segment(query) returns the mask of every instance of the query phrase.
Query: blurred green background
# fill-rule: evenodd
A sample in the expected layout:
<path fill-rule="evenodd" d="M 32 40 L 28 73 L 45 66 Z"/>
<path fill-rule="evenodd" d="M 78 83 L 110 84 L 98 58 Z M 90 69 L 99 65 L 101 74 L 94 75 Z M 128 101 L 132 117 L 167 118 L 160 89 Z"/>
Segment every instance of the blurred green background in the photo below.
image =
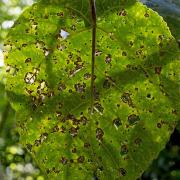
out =
<path fill-rule="evenodd" d="M 19 143 L 19 138 L 15 128 L 15 119 L 16 119 L 14 110 L 11 107 L 7 99 L 4 86 L 4 75 L 5 73 L 2 53 L 3 47 L 3 41 L 7 35 L 8 31 L 13 24 L 16 19 L 22 11 L 33 3 L 33 0 L 0 0 L 0 180 L 35 180 L 33 179 L 40 180 L 45 180 L 41 174 L 40 170 L 36 166 L 31 157 L 27 152 Z"/>
<path fill-rule="evenodd" d="M 26 8 L 35 2 L 35 0 L 0 0 L 0 180 L 43 180 L 45 179 L 41 173 L 41 172 L 25 149 L 19 144 L 19 138 L 15 128 L 15 121 L 16 117 L 14 112 L 9 103 L 6 96 L 4 84 L 5 79 L 4 77 L 5 73 L 2 53 L 3 49 L 3 41 L 7 35 L 8 31 L 12 26 L 14 22 L 21 12 Z M 142 176 L 139 180 L 180 180 L 180 134 L 177 127 L 172 135 L 164 150 L 160 153 L 158 157 L 152 164 L 149 168 Z M 176 40 L 180 45 L 180 0 L 140 0 L 145 4 L 153 9 L 163 16 Z"/>

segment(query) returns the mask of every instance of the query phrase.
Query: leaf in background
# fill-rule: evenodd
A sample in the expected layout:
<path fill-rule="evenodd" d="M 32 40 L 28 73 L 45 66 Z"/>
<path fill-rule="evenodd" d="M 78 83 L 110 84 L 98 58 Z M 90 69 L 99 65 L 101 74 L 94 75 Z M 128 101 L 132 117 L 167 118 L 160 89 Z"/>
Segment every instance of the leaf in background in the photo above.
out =
<path fill-rule="evenodd" d="M 17 112 L 17 122 L 22 144 L 28 149 L 42 170 L 52 179 L 91 179 L 96 176 L 100 179 L 122 179 L 133 180 L 139 177 L 152 161 L 164 147 L 178 120 L 179 107 L 178 96 L 178 68 L 179 64 L 178 57 L 179 53 L 177 45 L 166 24 L 158 14 L 139 3 L 132 1 L 113 1 L 114 4 L 109 1 L 97 1 L 97 36 L 94 97 L 95 101 L 93 114 L 89 114 L 91 94 L 90 90 L 91 82 L 91 38 L 90 13 L 87 9 L 88 1 L 50 1 L 35 4 L 21 15 L 10 32 L 5 44 L 6 49 L 5 58 L 7 76 L 6 89 L 12 105 Z"/>
<path fill-rule="evenodd" d="M 0 100 L 1 98 L 0 105 L 0 114 L 2 111 L 4 110 L 2 110 L 6 103 L 5 98 L 5 89 L 4 80 L 4 76 L 5 72 L 4 74 L 4 68 L 2 67 L 0 67 Z"/>
<path fill-rule="evenodd" d="M 180 1 L 178 0 L 150 0 L 152 1 L 146 0 L 139 0 L 142 2 L 146 4 L 147 4 L 147 6 L 152 8 L 154 10 L 158 12 L 164 18 L 168 25 L 174 37 L 178 40 L 180 40 L 180 35 L 179 31 L 180 27 Z"/>

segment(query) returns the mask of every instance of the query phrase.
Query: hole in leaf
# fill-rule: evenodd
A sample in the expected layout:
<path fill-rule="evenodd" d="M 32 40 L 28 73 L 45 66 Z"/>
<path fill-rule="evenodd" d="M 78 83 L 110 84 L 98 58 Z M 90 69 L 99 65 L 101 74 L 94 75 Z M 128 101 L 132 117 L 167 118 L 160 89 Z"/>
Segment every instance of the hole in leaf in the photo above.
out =
<path fill-rule="evenodd" d="M 61 30 L 60 35 L 63 39 L 64 41 L 70 34 L 62 29 Z"/>
<path fill-rule="evenodd" d="M 28 84 L 33 84 L 35 82 L 36 78 L 35 74 L 31 72 L 27 72 L 29 73 L 26 73 L 24 81 Z"/>

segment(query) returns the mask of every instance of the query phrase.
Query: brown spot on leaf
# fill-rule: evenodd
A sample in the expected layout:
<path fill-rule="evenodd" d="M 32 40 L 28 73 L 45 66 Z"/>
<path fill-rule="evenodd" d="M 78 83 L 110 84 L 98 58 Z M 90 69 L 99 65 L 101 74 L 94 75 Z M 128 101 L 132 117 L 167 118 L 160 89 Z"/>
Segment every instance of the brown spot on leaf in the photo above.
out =
<path fill-rule="evenodd" d="M 40 140 L 41 144 L 47 139 L 48 135 L 48 133 L 43 133 L 42 135 L 41 133 Z"/>
<path fill-rule="evenodd" d="M 77 151 L 76 147 L 75 149 L 74 147 L 72 150 L 72 153 L 76 153 Z"/>
<path fill-rule="evenodd" d="M 57 13 L 57 16 L 63 17 L 64 16 L 64 12 L 61 12 Z"/>
<path fill-rule="evenodd" d="M 96 136 L 97 140 L 102 141 L 103 139 L 104 133 L 102 129 L 101 128 L 97 128 L 96 131 Z"/>
<path fill-rule="evenodd" d="M 97 103 L 94 104 L 94 110 L 99 113 L 102 114 L 104 110 L 104 109 L 101 104 L 97 102 Z"/>
<path fill-rule="evenodd" d="M 133 104 L 132 100 L 130 96 L 132 96 L 128 93 L 123 93 L 121 97 L 121 98 L 123 102 L 128 104 L 128 105 L 132 107 L 133 105 Z"/>
<path fill-rule="evenodd" d="M 32 152 L 32 145 L 30 144 L 26 144 L 26 147 L 29 152 Z"/>
<path fill-rule="evenodd" d="M 80 119 L 81 123 L 84 125 L 86 125 L 88 121 L 86 117 L 84 116 L 83 115 Z"/>
<path fill-rule="evenodd" d="M 113 123 L 116 128 L 118 128 L 121 124 L 122 126 L 122 123 L 120 119 L 121 118 L 117 118 L 113 120 Z"/>
<path fill-rule="evenodd" d="M 87 148 L 91 147 L 90 146 L 90 144 L 88 143 L 84 143 L 84 147 Z"/>
<path fill-rule="evenodd" d="M 66 165 L 68 161 L 68 159 L 64 157 L 63 156 L 60 160 L 60 162 L 64 165 Z"/>
<path fill-rule="evenodd" d="M 95 54 L 96 56 L 100 56 L 102 53 L 102 51 L 101 51 L 97 49 L 96 48 Z"/>
<path fill-rule="evenodd" d="M 58 111 L 56 111 L 56 117 L 59 118 L 62 116 L 62 112 Z"/>
<path fill-rule="evenodd" d="M 108 64 L 111 62 L 112 58 L 110 54 L 108 54 L 105 59 L 105 62 Z"/>
<path fill-rule="evenodd" d="M 128 121 L 130 125 L 134 125 L 135 124 L 140 120 L 139 116 L 138 116 L 134 114 L 128 116 Z"/>
<path fill-rule="evenodd" d="M 85 81 L 86 80 L 91 78 L 91 74 L 89 73 L 85 73 L 84 76 Z"/>
<path fill-rule="evenodd" d="M 83 163 L 85 159 L 85 157 L 83 156 L 79 156 L 77 160 L 78 163 Z"/>
<path fill-rule="evenodd" d="M 127 52 L 123 51 L 122 54 L 122 56 L 127 56 Z"/>
<path fill-rule="evenodd" d="M 146 17 L 149 17 L 149 14 L 147 12 L 143 15 Z"/>
<path fill-rule="evenodd" d="M 25 61 L 25 63 L 30 63 L 31 62 L 31 58 L 27 58 Z"/>
<path fill-rule="evenodd" d="M 31 95 L 33 92 L 33 90 L 30 90 L 26 88 L 25 90 L 28 95 Z"/>
<path fill-rule="evenodd" d="M 140 145 L 142 143 L 142 139 L 140 138 L 136 138 L 134 141 L 134 142 L 136 145 Z"/>
<path fill-rule="evenodd" d="M 162 127 L 162 124 L 161 123 L 157 123 L 157 127 L 160 128 Z"/>
<path fill-rule="evenodd" d="M 134 43 L 132 42 L 134 41 L 130 41 L 129 44 L 131 47 L 132 47 Z"/>
<path fill-rule="evenodd" d="M 103 83 L 103 88 L 108 89 L 111 87 L 111 83 L 107 78 Z"/>
<path fill-rule="evenodd" d="M 35 141 L 34 145 L 37 146 L 38 146 L 42 143 L 41 142 L 40 140 L 35 140 Z"/>
<path fill-rule="evenodd" d="M 72 159 L 70 159 L 70 163 L 74 163 L 74 160 Z"/>
<path fill-rule="evenodd" d="M 29 84 L 33 84 L 34 83 L 36 79 L 36 75 L 33 73 L 32 72 L 28 72 L 28 74 L 27 72 L 24 79 L 25 83 Z"/>
<path fill-rule="evenodd" d="M 57 125 L 53 127 L 52 132 L 58 132 L 59 131 L 59 127 Z"/>
<path fill-rule="evenodd" d="M 120 151 L 122 155 L 129 153 L 128 152 L 128 146 L 125 144 L 121 146 L 121 151 Z"/>
<path fill-rule="evenodd" d="M 84 82 L 83 84 L 77 83 L 79 84 L 75 84 L 74 87 L 76 91 L 76 92 L 81 93 L 85 92 L 86 84 Z"/>
<path fill-rule="evenodd" d="M 73 127 L 71 128 L 70 128 L 69 132 L 72 137 L 76 137 L 78 134 L 78 128 Z"/>
<path fill-rule="evenodd" d="M 156 74 L 160 75 L 161 73 L 162 67 L 155 67 L 155 74 Z"/>
<path fill-rule="evenodd" d="M 66 89 L 66 85 L 63 83 L 59 83 L 58 88 L 58 90 L 62 91 Z"/>
<path fill-rule="evenodd" d="M 77 26 L 73 25 L 71 26 L 71 30 L 76 31 L 76 27 Z"/>
<path fill-rule="evenodd" d="M 125 176 L 127 173 L 125 169 L 124 168 L 120 168 L 119 171 L 119 175 L 121 176 Z"/>
<path fill-rule="evenodd" d="M 66 129 L 64 126 L 61 126 L 61 130 L 59 130 L 63 133 L 65 133 Z"/>
<path fill-rule="evenodd" d="M 117 14 L 120 16 L 126 16 L 127 14 L 126 10 L 124 9 L 123 9 Z"/>

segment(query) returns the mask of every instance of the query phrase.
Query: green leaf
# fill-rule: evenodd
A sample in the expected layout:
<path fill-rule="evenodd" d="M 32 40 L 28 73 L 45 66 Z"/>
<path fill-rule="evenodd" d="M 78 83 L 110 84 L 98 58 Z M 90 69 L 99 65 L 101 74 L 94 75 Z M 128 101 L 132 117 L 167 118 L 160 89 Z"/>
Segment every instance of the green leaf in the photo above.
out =
<path fill-rule="evenodd" d="M 97 1 L 97 37 L 95 71 L 94 104 L 93 113 L 89 113 L 91 106 L 91 52 L 92 30 L 88 1 L 49 1 L 35 4 L 21 15 L 8 35 L 5 45 L 6 50 L 5 57 L 7 76 L 6 89 L 12 105 L 17 112 L 17 125 L 21 138 L 21 142 L 29 150 L 41 169 L 45 172 L 49 179 L 91 179 L 96 176 L 100 179 L 118 179 L 133 180 L 139 177 L 152 161 L 164 147 L 177 122 L 179 113 L 178 75 L 179 57 L 179 51 L 175 40 L 172 36 L 166 24 L 158 14 L 139 3 L 134 1 Z"/>

